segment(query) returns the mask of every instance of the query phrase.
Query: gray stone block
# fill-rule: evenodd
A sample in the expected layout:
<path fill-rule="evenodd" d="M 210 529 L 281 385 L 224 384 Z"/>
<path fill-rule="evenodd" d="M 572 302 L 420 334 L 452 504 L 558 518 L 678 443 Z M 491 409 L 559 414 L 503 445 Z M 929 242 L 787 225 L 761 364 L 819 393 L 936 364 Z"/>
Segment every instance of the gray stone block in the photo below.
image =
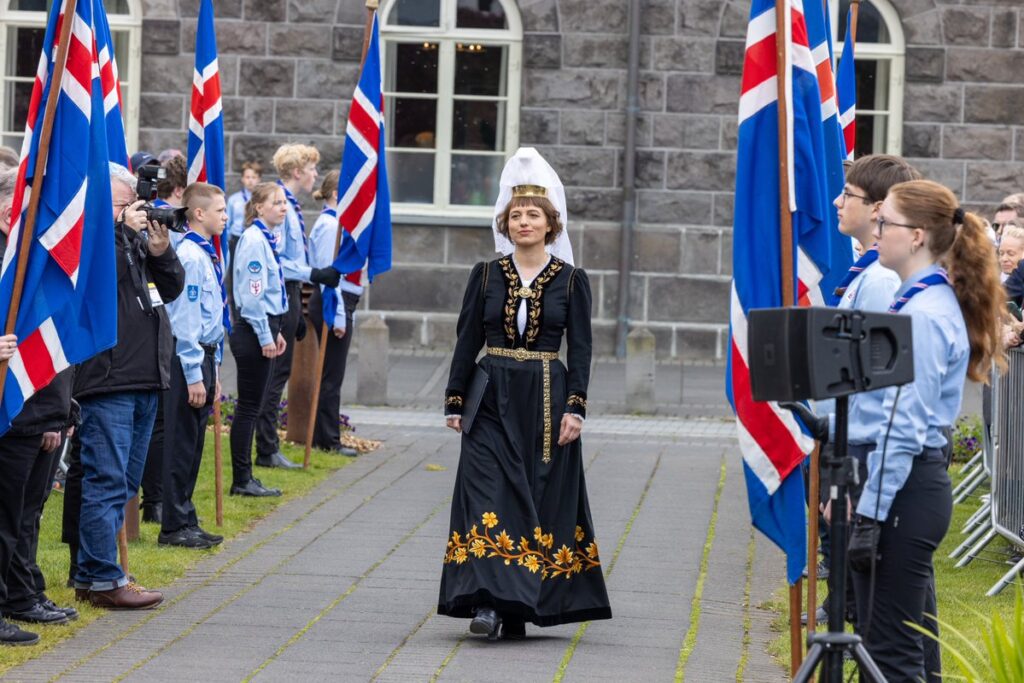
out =
<path fill-rule="evenodd" d="M 680 245 L 682 236 L 679 230 L 661 231 L 656 231 L 645 229 L 635 230 L 633 245 L 633 268 L 637 272 L 680 273 Z"/>
<path fill-rule="evenodd" d="M 903 137 L 903 154 L 907 157 L 940 157 L 940 144 L 942 140 L 941 126 L 937 124 L 908 124 L 904 124 Z M 946 157 L 950 156 L 947 152 Z"/>
<path fill-rule="evenodd" d="M 223 97 L 222 104 L 225 131 L 231 132 L 236 131 L 243 131 L 245 124 L 245 98 L 231 97 Z"/>
<path fill-rule="evenodd" d="M 643 35 L 662 34 L 672 34 L 676 23 L 675 14 L 675 0 L 642 0 L 641 17 L 641 31 Z"/>
<path fill-rule="evenodd" d="M 359 73 L 359 65 L 316 60 L 297 60 L 296 96 L 313 99 L 351 100 L 352 91 L 358 81 Z"/>
<path fill-rule="evenodd" d="M 448 254 L 448 264 L 472 265 L 495 257 L 493 233 L 489 226 L 485 228 L 479 227 L 467 227 L 451 228 L 447 230 Z"/>
<path fill-rule="evenodd" d="M 571 145 L 604 145 L 605 113 L 601 111 L 575 110 L 563 110 L 561 114 L 561 126 L 560 143 Z"/>
<path fill-rule="evenodd" d="M 736 166 L 736 158 L 734 154 L 713 152 L 695 152 L 684 151 L 668 153 L 666 185 L 669 189 L 727 191 L 731 190 L 734 185 Z"/>
<path fill-rule="evenodd" d="M 241 0 L 217 0 L 215 4 L 215 14 L 217 18 L 241 18 L 243 1 Z M 149 4 L 159 2 L 164 3 L 168 2 L 179 7 L 181 17 L 198 17 L 199 0 L 144 0 L 144 5 L 148 6 Z M 144 16 L 150 16 L 147 6 L 144 10 Z"/>
<path fill-rule="evenodd" d="M 289 22 L 305 22 L 316 23 L 322 26 L 335 22 L 336 12 L 336 0 L 288 0 L 287 7 L 287 16 Z M 365 2 L 347 3 L 343 1 L 342 4 L 350 4 L 361 8 L 365 7 Z M 363 9 L 363 17 L 365 17 L 365 9 Z"/>
<path fill-rule="evenodd" d="M 573 107 L 595 109 L 615 109 L 619 107 L 620 79 L 618 75 L 604 72 L 580 70 L 576 71 L 533 71 L 523 82 L 523 105 L 529 107 Z"/>
<path fill-rule="evenodd" d="M 295 96 L 295 61 L 283 59 L 260 59 L 242 58 L 240 65 L 240 73 L 238 94 L 242 96 L 275 97 L 290 98 Z"/>
<path fill-rule="evenodd" d="M 723 323 L 728 322 L 728 309 L 730 285 L 728 280 L 717 280 L 683 277 L 673 277 L 651 276 L 649 280 L 649 290 L 650 304 L 648 308 L 648 319 L 653 321 Z"/>
<path fill-rule="evenodd" d="M 732 276 L 733 272 L 733 239 L 734 233 L 730 230 L 724 230 L 721 236 L 721 275 Z"/>
<path fill-rule="evenodd" d="M 716 43 L 714 54 L 715 58 L 714 72 L 719 75 L 742 75 L 745 56 L 745 42 L 736 40 L 721 40 Z"/>
<path fill-rule="evenodd" d="M 337 0 L 337 7 L 335 17 L 335 22 L 339 24 L 344 24 L 358 26 L 362 26 L 365 24 L 367 13 L 365 2 L 354 2 L 351 0 Z M 291 0 L 298 4 L 302 4 L 303 0 Z"/>
<path fill-rule="evenodd" d="M 720 114 L 734 116 L 740 91 L 739 77 L 690 74 L 669 74 L 666 81 L 666 109 L 670 112 L 680 112 L 714 114 Z"/>
<path fill-rule="evenodd" d="M 939 9 L 926 12 L 915 14 L 912 19 L 905 17 L 902 23 L 905 37 L 908 45 L 943 45 L 942 23 Z"/>
<path fill-rule="evenodd" d="M 647 328 L 636 328 L 628 334 L 626 340 L 626 366 L 625 401 L 630 410 L 637 413 L 646 414 L 654 411 L 655 403 L 656 338 Z"/>
<path fill-rule="evenodd" d="M 244 0 L 244 18 L 250 22 L 260 21 L 273 22 L 283 22 L 287 20 L 287 9 L 285 0 Z"/>
<path fill-rule="evenodd" d="M 745 38 L 749 22 L 750 6 L 750 2 L 742 2 L 730 1 L 725 3 L 722 14 L 720 26 L 720 37 L 727 38 Z"/>
<path fill-rule="evenodd" d="M 665 180 L 665 152 L 658 150 L 639 150 L 636 154 L 636 187 L 648 189 L 663 189 Z M 625 181 L 621 169 L 619 176 L 619 184 Z M 621 153 L 620 156 L 620 169 L 623 162 Z"/>
<path fill-rule="evenodd" d="M 954 7 L 942 9 L 942 18 L 943 36 L 947 44 L 956 45 L 987 46 L 989 42 L 989 27 L 991 12 L 989 8 Z"/>
<path fill-rule="evenodd" d="M 158 128 L 179 131 L 183 129 L 185 122 L 185 97 L 181 95 L 163 95 L 152 93 L 143 93 L 140 97 L 140 118 L 139 125 L 144 128 Z"/>
<path fill-rule="evenodd" d="M 630 278 L 629 299 L 629 318 L 634 321 L 645 321 L 647 277 L 633 274 Z M 611 321 L 617 320 L 618 314 L 619 292 L 618 293 L 619 279 L 618 273 L 610 273 L 602 276 L 602 311 L 603 317 Z M 614 328 L 612 338 L 614 341 Z"/>
<path fill-rule="evenodd" d="M 957 122 L 961 120 L 961 102 L 963 95 L 962 87 L 958 85 L 942 84 L 944 85 L 908 83 L 905 88 L 904 112 L 905 118 L 908 122 L 915 122 L 934 121 L 942 123 Z"/>
<path fill-rule="evenodd" d="M 523 108 L 520 115 L 520 140 L 523 145 L 553 145 L 558 143 L 559 129 L 559 110 L 540 110 Z"/>
<path fill-rule="evenodd" d="M 444 230 L 433 226 L 413 226 L 396 224 L 392 228 L 392 235 L 395 261 L 406 263 L 442 263 L 444 258 Z"/>
<path fill-rule="evenodd" d="M 578 32 L 598 32 L 605 31 L 610 27 L 621 27 L 624 31 L 628 21 L 626 4 L 615 0 L 559 0 L 558 9 L 561 20 L 561 29 L 563 33 Z"/>
<path fill-rule="evenodd" d="M 707 224 L 711 219 L 712 195 L 705 193 L 689 192 L 639 191 L 638 196 L 638 216 L 640 221 L 646 223 L 683 224 Z"/>
<path fill-rule="evenodd" d="M 242 54 L 248 56 L 257 56 L 266 54 L 267 48 L 267 25 L 262 23 L 234 21 L 218 21 L 216 23 L 218 50 L 219 54 Z M 183 36 L 183 44 L 190 45 L 194 40 L 194 33 L 190 36 Z"/>
<path fill-rule="evenodd" d="M 247 132 L 270 132 L 273 130 L 274 118 L 274 109 L 272 100 L 267 100 L 250 98 L 246 98 L 245 124 L 244 129 Z"/>
<path fill-rule="evenodd" d="M 574 67 L 607 68 L 623 69 L 627 68 L 628 36 L 624 34 L 574 34 L 570 33 L 565 35 L 562 42 L 564 53 L 564 65 Z"/>
<path fill-rule="evenodd" d="M 641 109 L 645 111 L 654 111 L 659 112 L 665 110 L 665 81 L 664 74 L 657 72 L 645 72 L 640 74 L 639 87 L 639 104 Z"/>
<path fill-rule="evenodd" d="M 333 47 L 333 32 L 328 33 L 323 26 L 309 25 L 281 24 L 283 25 L 271 25 L 268 41 L 270 54 L 281 56 L 290 56 L 320 58 L 332 53 Z"/>
<path fill-rule="evenodd" d="M 191 93 L 194 67 L 194 57 L 190 55 L 165 55 L 143 54 L 142 59 L 142 73 L 146 75 L 143 85 L 143 92 L 151 88 L 160 93 L 174 92 L 181 93 Z"/>
<path fill-rule="evenodd" d="M 585 188 L 573 188 L 567 195 L 567 209 L 570 215 L 570 220 L 587 220 L 617 222 L 622 220 L 622 188 L 591 189 Z"/>
<path fill-rule="evenodd" d="M 654 116 L 653 137 L 653 145 L 659 147 L 689 149 L 698 149 L 717 150 L 719 146 L 720 130 L 720 118 L 715 116 L 699 116 L 664 114 Z"/>
<path fill-rule="evenodd" d="M 557 172 L 565 186 L 610 187 L 614 185 L 615 163 L 614 150 L 576 147 L 559 147 L 552 149 L 542 149 L 541 152 Z"/>
<path fill-rule="evenodd" d="M 946 67 L 946 78 L 951 81 L 991 82 L 1019 84 L 1021 72 L 1024 68 L 1024 52 L 1003 50 L 982 50 L 966 48 L 951 48 L 947 50 Z"/>
<path fill-rule="evenodd" d="M 964 123 L 985 123 L 1007 125 L 1024 125 L 1024 89 L 999 86 L 975 86 L 967 85 L 964 90 Z"/>
<path fill-rule="evenodd" d="M 689 37 L 691 38 L 675 37 L 656 37 L 653 41 L 653 67 L 660 70 L 671 71 L 710 73 L 714 71 L 715 56 L 715 41 L 710 39 L 705 40 Z"/>
<path fill-rule="evenodd" d="M 275 132 L 287 134 L 299 134 L 332 135 L 334 131 L 334 104 L 326 100 L 277 100 L 275 107 Z"/>
<path fill-rule="evenodd" d="M 333 31 L 331 59 L 335 61 L 346 61 L 357 62 L 361 59 L 362 49 L 363 30 L 357 27 L 343 26 L 334 26 Z"/>
<path fill-rule="evenodd" d="M 620 255 L 620 229 L 604 229 L 589 227 L 583 231 L 581 257 L 585 261 L 587 269 L 598 270 L 617 270 L 619 266 Z"/>
<path fill-rule="evenodd" d="M 452 282 L 465 282 L 468 277 L 468 268 L 454 268 L 401 266 L 393 269 L 388 277 L 382 277 L 374 282 L 371 305 L 377 310 L 410 310 L 428 312 L 442 312 L 446 313 L 460 310 L 463 291 L 463 285 L 452 286 Z"/>
<path fill-rule="evenodd" d="M 736 150 L 738 146 L 738 121 L 733 118 L 728 118 L 722 117 L 722 124 L 721 141 L 720 146 L 722 150 Z"/>
<path fill-rule="evenodd" d="M 969 201 L 982 202 L 998 202 L 1007 195 L 1020 189 L 1022 164 L 994 163 L 980 162 L 978 163 L 967 163 L 966 170 L 966 194 L 964 198 Z"/>
<path fill-rule="evenodd" d="M 558 34 L 549 34 L 532 33 L 524 35 L 524 64 L 526 68 L 556 69 L 562 67 L 562 37 Z"/>
<path fill-rule="evenodd" d="M 992 47 L 1007 48 L 1012 48 L 1016 46 L 1018 17 L 1016 10 L 1008 9 L 993 9 L 992 16 L 991 39 Z"/>
<path fill-rule="evenodd" d="M 608 112 L 606 118 L 606 144 L 613 145 L 624 145 L 625 135 L 625 115 L 617 112 Z M 639 113 L 636 118 L 636 141 L 638 146 L 651 146 L 653 123 L 653 115 L 648 113 Z"/>
<path fill-rule="evenodd" d="M 142 128 L 139 132 L 139 139 L 138 148 L 142 150 L 153 150 L 157 152 L 161 150 L 170 148 L 187 149 L 187 135 L 182 131 L 174 131 Z"/>
<path fill-rule="evenodd" d="M 142 50 L 144 54 L 155 54 L 176 55 L 180 52 L 181 44 L 179 37 L 180 31 L 180 21 L 171 19 L 147 19 L 142 22 Z"/>
<path fill-rule="evenodd" d="M 525 31 L 559 31 L 557 0 L 520 0 L 518 4 Z"/>
<path fill-rule="evenodd" d="M 680 0 L 678 8 L 678 33 L 684 35 L 707 37 L 718 35 L 723 3 L 719 0 Z"/>
<path fill-rule="evenodd" d="M 358 359 L 358 367 L 357 402 L 366 405 L 386 405 L 388 400 L 388 361 L 390 344 L 388 326 L 379 315 L 370 314 L 359 326 L 358 333 L 361 341 Z"/>
<path fill-rule="evenodd" d="M 962 199 L 966 198 L 964 194 L 964 161 L 950 161 L 934 159 L 910 159 L 911 163 L 919 170 L 924 177 L 945 185 Z"/>
<path fill-rule="evenodd" d="M 175 0 L 142 0 L 142 16 L 146 18 L 178 18 L 179 2 Z M 197 5 L 197 0 L 182 0 L 181 5 Z M 193 17 L 197 10 L 193 9 Z M 239 4 L 237 3 L 225 3 L 228 4 Z M 184 12 L 184 6 L 181 11 Z"/>
<path fill-rule="evenodd" d="M 237 134 L 232 137 L 231 150 L 232 168 L 237 171 L 245 161 L 256 160 L 262 162 L 268 177 L 272 175 L 273 169 L 269 167 L 269 162 L 275 152 L 280 145 L 290 141 L 288 137 L 261 135 Z"/>
<path fill-rule="evenodd" d="M 945 68 L 946 52 L 943 48 L 909 47 L 906 53 L 906 82 L 922 82 L 939 83 L 943 81 L 945 76 Z"/>
<path fill-rule="evenodd" d="M 945 126 L 943 130 L 942 143 L 942 157 L 951 159 L 955 158 L 997 160 L 1010 160 L 1012 151 L 1013 130 L 1008 127 L 980 126 Z M 925 156 L 921 155 L 908 154 L 908 156 Z"/>
<path fill-rule="evenodd" d="M 719 333 L 715 331 L 678 328 L 675 330 L 676 348 L 676 357 L 686 360 L 699 359 L 705 360 L 718 357 Z"/>
<path fill-rule="evenodd" d="M 721 273 L 719 267 L 721 248 L 720 241 L 721 231 L 687 229 L 683 236 L 681 273 L 716 275 Z"/>
<path fill-rule="evenodd" d="M 716 193 L 714 196 L 714 203 L 712 224 L 717 226 L 732 227 L 733 223 L 734 195 L 731 191 L 730 193 Z"/>

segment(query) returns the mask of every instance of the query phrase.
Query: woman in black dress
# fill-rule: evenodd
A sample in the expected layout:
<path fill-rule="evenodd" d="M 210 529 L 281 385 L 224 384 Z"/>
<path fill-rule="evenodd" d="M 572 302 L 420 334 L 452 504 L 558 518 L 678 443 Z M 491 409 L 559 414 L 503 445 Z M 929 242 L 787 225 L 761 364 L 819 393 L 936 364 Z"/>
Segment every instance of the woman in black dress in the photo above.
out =
<path fill-rule="evenodd" d="M 502 186 L 509 175 L 532 169 L 535 184 L 549 178 L 548 184 L 517 185 L 496 221 L 497 231 L 515 245 L 513 253 L 473 268 L 465 294 L 445 402 L 447 425 L 462 434 L 461 454 L 452 503 L 450 530 L 441 579 L 438 614 L 473 619 L 469 630 L 492 639 L 524 637 L 526 621 L 542 626 L 612 617 L 587 497 L 579 436 L 585 417 L 591 355 L 591 291 L 586 273 L 566 260 L 547 254 L 564 229 L 559 212 L 548 197 L 553 171 L 533 150 L 520 150 L 509 165 L 532 153 L 531 163 L 517 165 L 519 172 L 503 174 Z M 567 346 L 567 366 L 557 359 L 564 334 Z M 477 366 L 476 357 L 485 346 L 487 350 Z"/>

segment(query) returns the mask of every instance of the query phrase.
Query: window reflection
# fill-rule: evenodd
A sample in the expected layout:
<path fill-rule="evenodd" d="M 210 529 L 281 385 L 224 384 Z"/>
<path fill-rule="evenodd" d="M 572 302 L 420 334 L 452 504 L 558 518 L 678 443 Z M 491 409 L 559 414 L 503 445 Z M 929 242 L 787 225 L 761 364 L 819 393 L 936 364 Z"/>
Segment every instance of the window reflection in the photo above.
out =
<path fill-rule="evenodd" d="M 504 10 L 499 0 L 459 0 L 457 10 L 457 27 L 462 28 L 507 29 L 507 22 Z"/>
<path fill-rule="evenodd" d="M 451 173 L 451 203 L 455 204 L 479 206 L 488 206 L 493 204 L 498 193 L 498 185 L 504 162 L 503 155 L 471 155 L 453 154 Z"/>
<path fill-rule="evenodd" d="M 389 18 L 391 23 L 403 26 L 438 27 L 440 23 L 440 0 L 398 0 Z"/>
<path fill-rule="evenodd" d="M 860 1 L 856 34 L 856 43 L 889 43 L 891 39 L 883 17 L 877 9 L 869 3 Z M 838 27 L 840 43 L 846 40 L 846 18 L 851 5 L 851 0 L 841 0 L 839 7 L 839 23 Z"/>
<path fill-rule="evenodd" d="M 388 45 L 387 50 L 386 62 L 389 66 L 387 89 L 396 91 L 411 93 L 436 93 L 438 82 L 438 44 L 426 41 L 413 43 L 393 43 Z"/>
<path fill-rule="evenodd" d="M 13 11 L 33 11 L 48 12 L 52 6 L 54 0 L 10 0 L 9 9 Z M 128 0 L 104 0 L 105 7 L 108 14 L 129 14 Z"/>
<path fill-rule="evenodd" d="M 507 48 L 467 42 L 456 44 L 455 94 L 459 95 L 504 96 L 506 93 L 505 75 L 507 59 Z"/>

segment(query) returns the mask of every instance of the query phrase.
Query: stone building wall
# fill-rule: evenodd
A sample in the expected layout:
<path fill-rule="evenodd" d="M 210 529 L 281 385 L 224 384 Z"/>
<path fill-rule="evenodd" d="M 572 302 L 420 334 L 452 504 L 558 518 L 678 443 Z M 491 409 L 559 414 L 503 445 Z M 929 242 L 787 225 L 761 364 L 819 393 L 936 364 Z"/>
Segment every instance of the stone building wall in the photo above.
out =
<path fill-rule="evenodd" d="M 726 343 L 731 259 L 737 99 L 749 0 L 643 0 L 638 169 L 638 223 L 631 286 L 631 320 L 654 331 L 661 356 L 722 360 Z M 593 283 L 596 352 L 612 353 L 617 302 L 627 45 L 627 6 L 622 0 L 518 0 L 525 28 L 520 143 L 537 146 L 559 172 L 567 188 L 571 235 L 578 265 L 587 268 Z M 949 185 L 970 205 L 985 208 L 1020 186 L 1024 155 L 1024 19 L 1017 0 L 891 0 L 902 19 L 907 42 L 904 151 L 926 174 Z M 361 0 L 215 0 L 231 185 L 243 159 L 268 158 L 279 143 L 302 140 L 317 145 L 324 155 L 323 169 L 339 164 L 348 100 L 356 80 L 364 14 Z M 474 262 L 494 257 L 489 225 L 420 225 L 395 223 L 393 271 L 376 280 L 362 306 L 386 314 L 396 344 L 450 346 L 465 280 Z M 145 0 L 140 147 L 156 150 L 171 146 L 183 148 L 197 0 Z"/>

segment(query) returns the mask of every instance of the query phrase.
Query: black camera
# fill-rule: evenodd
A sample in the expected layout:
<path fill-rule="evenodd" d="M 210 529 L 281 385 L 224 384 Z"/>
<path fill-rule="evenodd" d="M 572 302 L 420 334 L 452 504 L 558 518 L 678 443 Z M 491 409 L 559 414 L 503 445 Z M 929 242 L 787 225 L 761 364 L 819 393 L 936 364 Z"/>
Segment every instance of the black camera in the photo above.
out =
<path fill-rule="evenodd" d="M 151 204 L 152 200 L 156 199 L 158 193 L 157 188 L 158 181 L 166 177 L 166 171 L 163 167 L 154 165 L 144 165 L 138 169 L 137 187 L 136 191 L 139 198 L 148 202 L 139 209 L 145 212 L 147 222 L 156 222 L 173 232 L 183 233 L 187 231 L 186 207 L 156 207 Z"/>

